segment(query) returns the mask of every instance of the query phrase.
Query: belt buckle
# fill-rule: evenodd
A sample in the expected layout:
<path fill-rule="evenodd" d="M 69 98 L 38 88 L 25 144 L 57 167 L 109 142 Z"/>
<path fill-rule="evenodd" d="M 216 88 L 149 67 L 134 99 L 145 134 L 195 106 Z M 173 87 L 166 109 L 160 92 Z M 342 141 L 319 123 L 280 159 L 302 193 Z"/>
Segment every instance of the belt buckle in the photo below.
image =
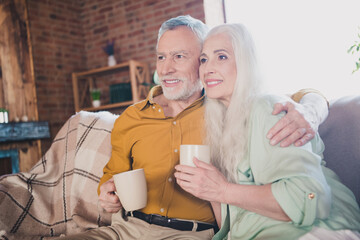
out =
<path fill-rule="evenodd" d="M 154 218 L 158 217 L 158 215 L 154 214 L 149 214 L 149 224 L 154 224 Z"/>
<path fill-rule="evenodd" d="M 153 221 L 152 221 L 154 214 L 149 214 L 149 224 L 152 224 Z"/>
<path fill-rule="evenodd" d="M 154 224 L 159 225 L 165 227 L 170 227 L 171 222 L 172 222 L 171 218 L 166 217 L 168 216 L 163 216 L 155 214 L 151 214 L 150 217 L 150 224 Z M 155 220 L 157 221 L 154 221 Z"/>

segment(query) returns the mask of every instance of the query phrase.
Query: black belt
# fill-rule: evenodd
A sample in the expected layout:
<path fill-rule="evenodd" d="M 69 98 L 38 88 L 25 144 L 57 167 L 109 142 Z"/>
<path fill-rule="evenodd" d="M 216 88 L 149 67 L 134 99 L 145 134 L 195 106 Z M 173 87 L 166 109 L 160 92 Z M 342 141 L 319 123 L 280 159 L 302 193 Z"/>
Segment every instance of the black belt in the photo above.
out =
<path fill-rule="evenodd" d="M 189 221 L 181 220 L 173 218 L 170 218 L 155 214 L 147 214 L 137 211 L 132 211 L 134 212 L 129 212 L 128 211 L 127 216 L 132 216 L 142 220 L 150 224 L 153 224 L 178 230 L 185 231 L 200 231 L 207 230 L 213 228 L 215 233 L 219 230 L 218 229 L 217 225 L 216 225 L 194 221 L 195 222 Z M 198 225 L 195 228 L 194 225 Z"/>

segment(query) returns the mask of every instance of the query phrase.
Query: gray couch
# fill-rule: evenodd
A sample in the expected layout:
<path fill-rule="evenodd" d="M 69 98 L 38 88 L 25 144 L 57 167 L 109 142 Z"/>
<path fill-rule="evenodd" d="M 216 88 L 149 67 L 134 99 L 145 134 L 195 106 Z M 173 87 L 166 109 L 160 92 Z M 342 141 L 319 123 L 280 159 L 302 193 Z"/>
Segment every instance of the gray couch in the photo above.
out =
<path fill-rule="evenodd" d="M 345 97 L 330 102 L 330 106 L 329 115 L 325 122 L 319 127 L 319 132 L 325 144 L 325 148 L 324 157 L 328 167 L 334 171 L 335 171 L 345 185 L 349 187 L 354 193 L 358 203 L 360 206 L 360 96 L 351 96 Z"/>

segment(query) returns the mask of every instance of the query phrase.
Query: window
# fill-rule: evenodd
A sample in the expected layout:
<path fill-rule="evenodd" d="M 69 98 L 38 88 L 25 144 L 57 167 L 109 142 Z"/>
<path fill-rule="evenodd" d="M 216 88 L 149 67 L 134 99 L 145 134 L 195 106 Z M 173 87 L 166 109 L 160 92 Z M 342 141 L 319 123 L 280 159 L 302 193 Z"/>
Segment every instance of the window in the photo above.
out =
<path fill-rule="evenodd" d="M 355 55 L 348 54 L 347 50 L 358 39 L 357 35 L 360 31 L 360 16 L 358 12 L 360 8 L 360 0 L 354 0 L 339 1 L 319 0 L 225 0 L 225 13 L 227 23 L 238 22 L 245 24 L 253 36 L 257 49 L 259 61 L 266 88 L 271 92 L 280 93 L 292 93 L 299 89 L 309 87 L 317 89 L 326 95 L 328 99 L 332 99 L 347 95 L 360 94 L 360 71 L 351 74 L 355 67 Z"/>

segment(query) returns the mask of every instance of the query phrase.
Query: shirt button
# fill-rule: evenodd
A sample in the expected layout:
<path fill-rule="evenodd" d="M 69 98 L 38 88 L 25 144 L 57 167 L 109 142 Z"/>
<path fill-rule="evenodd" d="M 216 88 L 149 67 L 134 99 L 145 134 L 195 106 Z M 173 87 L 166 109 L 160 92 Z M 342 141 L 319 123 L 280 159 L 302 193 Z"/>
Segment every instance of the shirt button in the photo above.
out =
<path fill-rule="evenodd" d="M 164 208 L 161 208 L 160 211 L 162 214 L 164 212 Z"/>
<path fill-rule="evenodd" d="M 176 121 L 175 122 L 174 120 L 173 125 L 176 125 Z"/>
<path fill-rule="evenodd" d="M 161 109 L 159 109 L 158 112 L 161 112 Z"/>
<path fill-rule="evenodd" d="M 155 109 L 155 106 L 152 106 L 153 109 Z"/>
<path fill-rule="evenodd" d="M 311 201 L 314 197 L 315 199 L 315 194 L 314 193 L 310 193 L 309 195 L 308 193 L 308 197 Z"/>
<path fill-rule="evenodd" d="M 174 152 L 177 153 L 178 151 L 178 149 L 174 149 Z"/>
<path fill-rule="evenodd" d="M 172 182 L 172 178 L 170 176 L 168 179 L 169 182 Z"/>

